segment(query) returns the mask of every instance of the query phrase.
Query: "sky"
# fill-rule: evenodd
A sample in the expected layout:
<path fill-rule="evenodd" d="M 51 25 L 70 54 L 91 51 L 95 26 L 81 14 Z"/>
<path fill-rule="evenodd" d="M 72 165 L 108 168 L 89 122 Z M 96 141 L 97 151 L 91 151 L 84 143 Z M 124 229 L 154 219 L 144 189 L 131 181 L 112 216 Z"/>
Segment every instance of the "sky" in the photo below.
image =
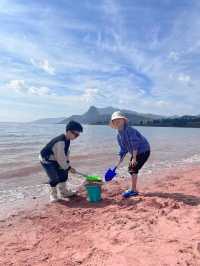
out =
<path fill-rule="evenodd" d="M 0 0 L 0 117 L 0 121 L 13 121 L 24 122 L 49 117 L 63 117 L 71 115 L 84 113 L 92 105 L 99 107 L 111 106 L 146 113 L 152 113 L 166 115 L 195 115 L 200 114 L 200 7 L 200 0 L 80 0 L 11 0 Z"/>

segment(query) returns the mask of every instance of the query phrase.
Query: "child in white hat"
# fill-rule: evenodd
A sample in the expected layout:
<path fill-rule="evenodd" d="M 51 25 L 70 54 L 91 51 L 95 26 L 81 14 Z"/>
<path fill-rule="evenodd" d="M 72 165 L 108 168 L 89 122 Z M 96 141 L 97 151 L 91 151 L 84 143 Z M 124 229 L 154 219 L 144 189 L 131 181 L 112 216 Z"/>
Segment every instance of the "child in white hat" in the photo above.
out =
<path fill-rule="evenodd" d="M 141 169 L 148 159 L 150 155 L 150 147 L 149 143 L 146 139 L 139 131 L 134 128 L 130 127 L 128 124 L 128 119 L 119 111 L 113 113 L 111 119 L 110 123 L 111 127 L 117 130 L 118 130 L 117 140 L 120 147 L 120 160 L 122 161 L 129 152 L 131 156 L 129 164 L 128 170 L 131 175 L 132 179 L 132 183 L 131 188 L 123 193 L 123 197 L 127 198 L 132 196 L 136 196 L 139 194 L 137 188 L 137 181 L 139 170 Z"/>

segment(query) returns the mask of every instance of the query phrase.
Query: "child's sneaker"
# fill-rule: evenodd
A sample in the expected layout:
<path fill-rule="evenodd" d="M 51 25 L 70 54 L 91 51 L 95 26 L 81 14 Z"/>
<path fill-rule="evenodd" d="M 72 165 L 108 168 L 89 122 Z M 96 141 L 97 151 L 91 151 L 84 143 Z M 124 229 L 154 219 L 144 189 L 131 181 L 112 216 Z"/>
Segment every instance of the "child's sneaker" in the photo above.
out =
<path fill-rule="evenodd" d="M 65 198 L 75 196 L 76 194 L 76 192 L 74 192 L 71 190 L 66 188 L 66 183 L 64 182 L 60 183 L 59 182 L 58 186 L 61 198 Z"/>
<path fill-rule="evenodd" d="M 139 192 L 131 190 L 128 190 L 124 192 L 123 191 L 122 195 L 124 198 L 128 198 L 134 196 L 138 196 L 139 194 Z"/>
<path fill-rule="evenodd" d="M 57 190 L 57 188 L 55 187 L 50 187 L 49 191 L 50 189 L 50 202 L 53 203 L 58 201 Z"/>

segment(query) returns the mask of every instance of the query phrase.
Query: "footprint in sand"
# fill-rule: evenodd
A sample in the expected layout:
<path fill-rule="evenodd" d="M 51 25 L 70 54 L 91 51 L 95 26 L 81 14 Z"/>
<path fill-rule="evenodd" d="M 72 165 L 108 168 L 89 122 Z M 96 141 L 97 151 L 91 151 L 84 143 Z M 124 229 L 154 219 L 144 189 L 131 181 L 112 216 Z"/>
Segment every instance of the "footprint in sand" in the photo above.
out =
<path fill-rule="evenodd" d="M 103 266 L 107 266 L 107 261 L 110 256 L 111 258 L 111 253 L 107 252 L 106 252 L 103 250 L 97 249 L 99 248 L 94 248 L 88 255 L 84 260 L 84 265 L 91 266 L 99 266 L 99 265 Z"/>
<path fill-rule="evenodd" d="M 179 224 L 179 220 L 178 217 L 174 216 L 167 216 L 167 219 L 170 221 L 177 222 L 175 223 Z"/>

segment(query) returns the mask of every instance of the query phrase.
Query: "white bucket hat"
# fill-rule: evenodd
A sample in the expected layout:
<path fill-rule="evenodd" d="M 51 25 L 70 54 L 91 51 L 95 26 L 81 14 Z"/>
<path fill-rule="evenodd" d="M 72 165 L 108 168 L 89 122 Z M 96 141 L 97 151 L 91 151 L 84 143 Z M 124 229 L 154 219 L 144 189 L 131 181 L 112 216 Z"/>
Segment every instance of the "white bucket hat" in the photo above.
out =
<path fill-rule="evenodd" d="M 127 117 L 126 117 L 119 111 L 117 111 L 112 114 L 110 122 L 110 126 L 113 126 L 113 122 L 112 124 L 113 120 L 118 119 L 124 119 L 127 123 L 128 121 Z"/>

